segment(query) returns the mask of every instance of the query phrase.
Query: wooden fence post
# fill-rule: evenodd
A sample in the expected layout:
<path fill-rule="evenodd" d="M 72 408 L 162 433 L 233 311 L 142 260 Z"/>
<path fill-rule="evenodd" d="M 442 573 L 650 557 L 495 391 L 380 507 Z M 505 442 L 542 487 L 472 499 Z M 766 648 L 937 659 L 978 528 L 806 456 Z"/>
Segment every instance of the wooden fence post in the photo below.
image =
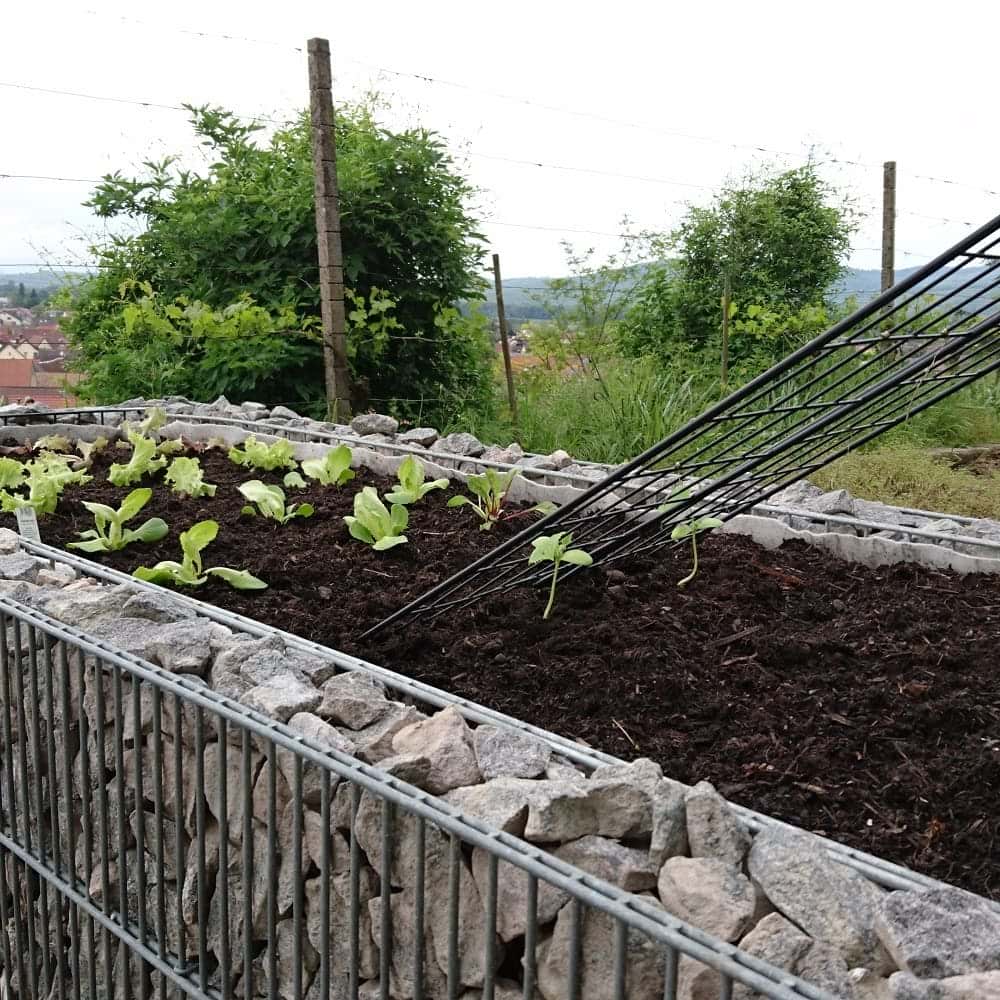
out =
<path fill-rule="evenodd" d="M 883 168 L 883 213 L 881 291 L 884 292 L 894 284 L 895 278 L 895 228 L 896 206 L 896 161 L 886 161 Z"/>
<path fill-rule="evenodd" d="M 492 255 L 495 286 L 496 304 L 502 350 L 504 362 L 510 412 L 513 426 L 517 428 L 518 420 L 517 403 L 513 379 L 512 364 L 510 352 L 503 294 L 499 254 L 495 253 Z"/>
<path fill-rule="evenodd" d="M 343 264 L 338 197 L 330 52 L 328 40 L 314 37 L 307 44 L 308 58 L 316 223 L 318 250 L 325 381 L 329 418 L 345 423 L 351 416 L 350 379 L 347 355 Z"/>

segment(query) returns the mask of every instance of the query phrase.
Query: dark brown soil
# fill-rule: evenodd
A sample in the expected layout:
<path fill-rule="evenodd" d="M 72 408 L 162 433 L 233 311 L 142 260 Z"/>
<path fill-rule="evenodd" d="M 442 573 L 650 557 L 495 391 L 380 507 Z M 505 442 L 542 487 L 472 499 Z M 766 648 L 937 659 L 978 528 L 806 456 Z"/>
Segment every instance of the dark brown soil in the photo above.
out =
<path fill-rule="evenodd" d="M 411 511 L 410 544 L 380 555 L 349 539 L 339 517 L 349 511 L 359 479 L 339 490 L 316 487 L 295 496 L 317 505 L 317 516 L 285 526 L 240 517 L 236 484 L 252 477 L 217 454 L 202 458 L 209 480 L 221 484 L 215 500 L 179 500 L 159 488 L 148 510 L 171 523 L 170 537 L 151 547 L 135 546 L 104 560 L 122 570 L 176 555 L 178 531 L 209 515 L 221 522 L 220 538 L 206 552 L 207 562 L 249 569 L 271 584 L 263 593 L 238 593 L 214 582 L 197 593 L 206 600 L 345 650 L 623 757 L 651 756 L 680 781 L 710 780 L 733 800 L 977 892 L 1000 897 L 1000 577 L 950 575 L 906 565 L 873 571 L 841 562 L 798 542 L 769 552 L 742 538 L 717 536 L 703 542 L 701 573 L 684 592 L 675 585 L 689 567 L 689 548 L 680 548 L 624 569 L 583 573 L 561 588 L 552 620 L 541 621 L 544 594 L 518 590 L 485 606 L 363 643 L 356 639 L 368 626 L 508 535 L 518 522 L 488 534 L 477 531 L 470 512 L 445 510 L 446 492 L 435 492 Z M 59 514 L 42 521 L 43 539 L 61 545 L 88 523 L 76 499 L 119 499 L 125 492 L 97 482 L 66 494 Z"/>

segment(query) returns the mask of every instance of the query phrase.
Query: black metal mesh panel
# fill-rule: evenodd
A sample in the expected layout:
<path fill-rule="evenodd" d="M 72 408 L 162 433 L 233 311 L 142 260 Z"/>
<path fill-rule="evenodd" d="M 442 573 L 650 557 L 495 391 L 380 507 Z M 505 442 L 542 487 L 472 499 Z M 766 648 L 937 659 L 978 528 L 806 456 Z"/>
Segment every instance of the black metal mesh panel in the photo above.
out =
<path fill-rule="evenodd" d="M 726 521 L 1000 367 L 1000 217 L 996 217 L 931 262 L 555 512 L 504 543 L 374 627 L 370 634 L 397 620 L 431 616 L 549 576 L 550 570 L 527 564 L 533 538 L 558 532 L 573 532 L 573 546 L 586 548 L 597 564 L 607 564 L 669 544 L 675 526 L 708 515 Z"/>

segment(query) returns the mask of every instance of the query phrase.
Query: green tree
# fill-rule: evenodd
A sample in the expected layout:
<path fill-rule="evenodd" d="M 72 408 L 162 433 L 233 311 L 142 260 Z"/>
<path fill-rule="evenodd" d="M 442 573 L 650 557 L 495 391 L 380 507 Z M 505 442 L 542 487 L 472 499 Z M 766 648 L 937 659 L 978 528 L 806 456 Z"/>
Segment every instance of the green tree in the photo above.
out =
<path fill-rule="evenodd" d="M 843 275 L 856 220 L 855 208 L 820 177 L 812 163 L 792 170 L 763 172 L 723 188 L 709 207 L 691 207 L 679 227 L 659 244 L 662 261 L 648 269 L 623 327 L 621 345 L 630 354 L 669 353 L 677 342 L 696 347 L 717 346 L 720 338 L 721 298 L 727 283 L 738 315 L 746 319 L 752 306 L 773 316 L 773 353 L 782 353 L 788 344 L 782 328 L 810 328 L 810 322 L 791 318 L 823 305 L 831 286 Z M 759 328 L 746 345 L 762 346 Z"/>
<path fill-rule="evenodd" d="M 86 377 L 80 392 L 100 402 L 151 392 L 151 386 L 200 398 L 219 392 L 322 409 L 323 381 L 317 328 L 319 313 L 310 130 L 306 115 L 258 145 L 253 127 L 220 108 L 190 107 L 192 124 L 211 165 L 201 172 L 179 168 L 175 159 L 144 163 L 144 176 L 107 175 L 87 203 L 102 218 L 130 222 L 129 231 L 93 246 L 99 272 L 75 287 L 66 328 Z M 453 304 L 477 294 L 481 238 L 468 206 L 473 190 L 457 169 L 439 137 L 421 127 L 395 132 L 379 127 L 369 106 L 339 108 L 336 132 L 345 273 L 352 322 L 350 348 L 360 407 L 368 402 L 401 415 L 447 415 L 491 397 L 490 349 L 484 321 L 460 316 Z M 237 310 L 241 322 L 213 324 L 211 336 L 184 314 L 192 310 L 205 315 Z M 126 328 L 125 309 L 139 306 L 139 317 Z M 117 377 L 108 358 L 129 359 Z M 238 364 L 255 351 L 267 364 Z"/>

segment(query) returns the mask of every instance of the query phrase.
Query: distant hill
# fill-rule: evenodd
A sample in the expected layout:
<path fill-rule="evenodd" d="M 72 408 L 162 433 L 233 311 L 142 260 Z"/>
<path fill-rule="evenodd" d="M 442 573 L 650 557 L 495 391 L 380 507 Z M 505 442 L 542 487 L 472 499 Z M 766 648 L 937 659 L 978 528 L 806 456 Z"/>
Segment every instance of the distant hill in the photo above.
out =
<path fill-rule="evenodd" d="M 63 285 L 64 281 L 62 276 L 54 274 L 50 271 L 41 271 L 8 273 L 5 268 L 0 268 L 0 286 L 7 287 L 16 287 L 22 283 L 26 290 L 36 289 L 40 292 L 49 291 L 54 291 Z"/>

